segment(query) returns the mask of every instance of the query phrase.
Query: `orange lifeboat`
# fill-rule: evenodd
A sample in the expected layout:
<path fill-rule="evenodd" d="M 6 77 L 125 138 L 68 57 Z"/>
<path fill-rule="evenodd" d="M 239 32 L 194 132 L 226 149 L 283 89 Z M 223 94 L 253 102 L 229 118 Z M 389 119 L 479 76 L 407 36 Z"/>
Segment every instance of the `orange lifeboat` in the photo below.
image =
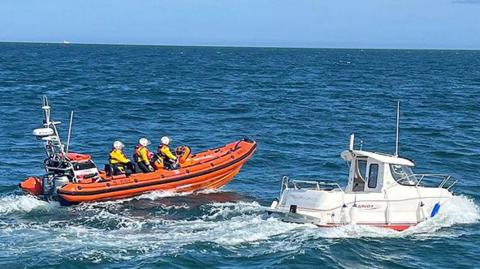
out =
<path fill-rule="evenodd" d="M 47 157 L 44 161 L 44 166 L 46 173 L 43 177 L 29 177 L 20 183 L 19 187 L 26 192 L 46 200 L 57 200 L 62 204 L 68 205 L 74 203 L 110 200 L 135 196 L 145 192 L 160 190 L 178 192 L 189 192 L 206 189 L 217 189 L 230 182 L 256 150 L 256 142 L 247 138 L 234 142 L 218 148 L 208 150 L 192 155 L 189 146 L 180 146 L 175 151 L 180 162 L 171 170 L 164 169 L 163 163 L 155 161 L 156 171 L 145 173 L 124 174 L 112 176 L 107 171 L 99 171 L 90 155 L 69 152 L 69 146 L 73 114 L 71 113 L 67 144 L 62 143 L 57 126 L 60 122 L 51 119 L 51 108 L 46 95 L 42 99 L 42 107 L 44 118 L 42 127 L 33 130 L 33 134 L 38 140 L 43 141 Z"/>
<path fill-rule="evenodd" d="M 56 194 L 60 199 L 70 203 L 91 202 L 96 201 L 111 200 L 135 196 L 146 192 L 157 191 L 189 192 L 208 189 L 216 189 L 228 184 L 240 170 L 245 163 L 254 153 L 256 149 L 256 142 L 247 139 L 243 139 L 218 148 L 204 151 L 196 154 L 190 157 L 187 165 L 182 165 L 179 169 L 171 170 L 160 169 L 153 172 L 132 174 L 127 177 L 126 175 L 109 176 L 103 171 L 99 172 L 100 180 L 94 181 L 90 178 L 81 180 L 77 183 L 69 183 L 57 189 Z M 41 196 L 42 192 L 42 179 L 34 177 L 29 177 L 19 185 L 23 190 L 37 196 Z"/>

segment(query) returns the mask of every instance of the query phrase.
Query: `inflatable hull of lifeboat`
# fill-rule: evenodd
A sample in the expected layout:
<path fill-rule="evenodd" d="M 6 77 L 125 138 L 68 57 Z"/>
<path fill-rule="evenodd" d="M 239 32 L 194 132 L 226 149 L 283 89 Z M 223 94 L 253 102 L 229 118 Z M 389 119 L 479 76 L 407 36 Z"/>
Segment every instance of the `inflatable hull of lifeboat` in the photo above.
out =
<path fill-rule="evenodd" d="M 256 150 L 256 142 L 248 140 L 240 140 L 215 149 L 211 149 L 203 152 L 198 153 L 192 156 L 190 165 L 174 170 L 166 170 L 162 169 L 149 173 L 143 173 L 133 174 L 128 177 L 124 175 L 113 176 L 107 177 L 105 172 L 101 171 L 102 182 L 78 183 L 70 183 L 58 189 L 57 194 L 61 199 L 70 203 L 91 202 L 96 201 L 111 200 L 135 196 L 146 192 L 157 191 L 189 192 L 208 189 L 217 189 L 229 183 Z M 41 181 L 37 178 L 30 177 L 21 183 L 21 188 L 35 195 L 41 190 Z"/>

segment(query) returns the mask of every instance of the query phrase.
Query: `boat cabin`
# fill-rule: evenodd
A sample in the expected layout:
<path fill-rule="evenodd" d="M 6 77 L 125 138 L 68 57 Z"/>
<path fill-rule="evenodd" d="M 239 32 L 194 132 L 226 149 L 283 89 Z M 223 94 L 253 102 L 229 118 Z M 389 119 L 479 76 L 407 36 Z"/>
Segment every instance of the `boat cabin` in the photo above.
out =
<path fill-rule="evenodd" d="M 67 158 L 70 162 L 73 168 L 74 177 L 78 180 L 80 180 L 97 177 L 99 174 L 99 172 L 97 168 L 90 155 L 85 154 L 73 153 L 67 153 L 66 156 Z"/>
<path fill-rule="evenodd" d="M 381 192 L 386 188 L 398 184 L 406 186 L 415 186 L 418 182 L 412 170 L 415 165 L 412 161 L 407 159 L 390 155 L 359 150 L 354 150 L 353 149 L 342 152 L 341 156 L 349 165 L 349 173 L 348 184 L 344 192 L 356 193 L 361 192 Z"/>
<path fill-rule="evenodd" d="M 85 154 L 73 153 L 66 153 L 65 156 L 66 158 L 62 160 L 51 158 L 47 158 L 44 163 L 47 174 L 48 173 L 56 175 L 65 175 L 70 179 L 74 181 L 97 177 L 99 174 L 98 170 L 90 155 Z"/>

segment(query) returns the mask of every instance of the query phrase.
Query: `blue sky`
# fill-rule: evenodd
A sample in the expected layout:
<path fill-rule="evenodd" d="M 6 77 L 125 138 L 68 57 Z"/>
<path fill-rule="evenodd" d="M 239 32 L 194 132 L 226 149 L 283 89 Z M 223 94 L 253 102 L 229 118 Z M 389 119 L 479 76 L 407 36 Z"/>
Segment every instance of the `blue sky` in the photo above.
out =
<path fill-rule="evenodd" d="M 408 48 L 457 48 L 480 49 L 480 0 L 170 0 L 20 0 L 0 0 L 0 41 L 59 42 L 66 40 L 79 43 L 194 45 L 270 46 L 287 47 Z"/>

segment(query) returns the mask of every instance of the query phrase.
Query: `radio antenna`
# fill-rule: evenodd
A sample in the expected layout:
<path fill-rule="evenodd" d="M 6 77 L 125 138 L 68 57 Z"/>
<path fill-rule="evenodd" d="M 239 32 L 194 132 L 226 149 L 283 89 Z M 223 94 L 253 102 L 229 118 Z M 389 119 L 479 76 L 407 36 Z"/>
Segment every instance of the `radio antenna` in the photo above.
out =
<path fill-rule="evenodd" d="M 72 110 L 70 114 L 70 119 L 68 133 L 67 139 L 66 152 L 67 154 L 69 151 L 69 145 L 70 145 L 72 129 L 73 119 L 74 112 Z"/>
<path fill-rule="evenodd" d="M 398 157 L 399 155 L 399 133 L 400 125 L 399 127 L 400 121 L 400 101 L 397 101 L 396 121 L 396 135 L 395 152 L 395 156 Z"/>

